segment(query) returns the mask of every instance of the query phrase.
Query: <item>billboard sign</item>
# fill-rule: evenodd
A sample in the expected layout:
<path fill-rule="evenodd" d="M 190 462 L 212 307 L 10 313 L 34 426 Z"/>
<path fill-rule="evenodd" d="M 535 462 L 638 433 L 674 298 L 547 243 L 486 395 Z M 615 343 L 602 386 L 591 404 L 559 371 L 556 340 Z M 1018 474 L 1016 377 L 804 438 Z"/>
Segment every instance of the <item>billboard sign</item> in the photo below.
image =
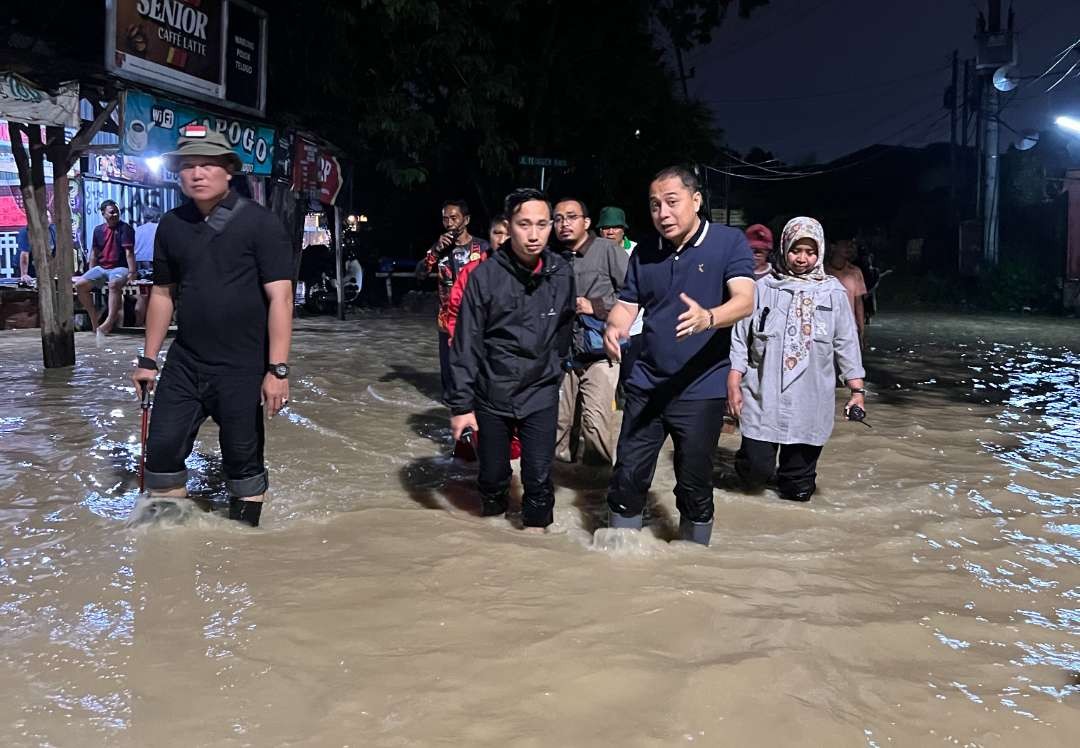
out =
<path fill-rule="evenodd" d="M 197 110 L 187 105 L 156 97 L 140 91 L 128 90 L 124 96 L 123 130 L 121 137 L 121 151 L 126 155 L 143 157 L 156 156 L 176 149 L 181 129 L 190 124 L 201 124 L 224 135 L 242 162 L 244 172 L 261 176 L 270 175 L 273 161 L 275 132 L 271 127 L 234 118 Z"/>
<path fill-rule="evenodd" d="M 106 0 L 106 68 L 117 76 L 262 115 L 265 110 L 267 34 L 267 13 L 240 0 Z"/>

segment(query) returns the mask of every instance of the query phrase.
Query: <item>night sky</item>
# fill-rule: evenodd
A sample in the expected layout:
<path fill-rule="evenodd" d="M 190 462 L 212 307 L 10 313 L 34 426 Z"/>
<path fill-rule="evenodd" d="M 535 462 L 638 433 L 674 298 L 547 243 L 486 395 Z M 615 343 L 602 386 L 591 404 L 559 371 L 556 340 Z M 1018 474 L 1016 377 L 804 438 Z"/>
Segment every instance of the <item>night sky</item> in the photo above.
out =
<path fill-rule="evenodd" d="M 942 94 L 950 79 L 949 58 L 955 47 L 962 58 L 973 57 L 976 7 L 985 7 L 985 0 L 906 0 L 899 2 L 856 0 L 773 0 L 749 19 L 729 18 L 708 46 L 689 53 L 686 65 L 696 67 L 696 77 L 689 82 L 690 92 L 708 103 L 731 146 L 743 152 L 758 145 L 789 162 L 825 161 L 876 143 L 917 145 L 949 139 L 949 125 Z M 1014 0 L 1022 75 L 1042 74 L 1059 51 L 1080 36 L 1080 0 Z M 1045 91 L 1052 81 L 1024 81 L 1014 100 L 1002 111 L 1003 122 L 1019 131 L 1052 127 L 1052 115 L 1069 112 L 1080 117 L 1080 79 L 1070 79 L 1048 95 Z M 1007 130 L 1002 131 L 1003 149 L 1017 138 Z M 1009 2 L 1003 1 L 1003 25 Z"/>

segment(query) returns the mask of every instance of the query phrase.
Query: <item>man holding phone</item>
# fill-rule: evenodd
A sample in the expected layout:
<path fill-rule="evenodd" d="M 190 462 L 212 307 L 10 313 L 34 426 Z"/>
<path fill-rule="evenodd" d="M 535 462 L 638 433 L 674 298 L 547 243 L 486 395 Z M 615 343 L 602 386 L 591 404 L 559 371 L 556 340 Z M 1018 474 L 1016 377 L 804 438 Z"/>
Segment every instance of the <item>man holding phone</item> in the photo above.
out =
<path fill-rule="evenodd" d="M 449 362 L 450 338 L 449 320 L 450 314 L 450 294 L 459 273 L 465 265 L 486 255 L 491 251 L 487 241 L 470 235 L 468 228 L 470 220 L 469 206 L 463 198 L 445 201 L 441 210 L 442 223 L 444 230 L 417 266 L 416 273 L 418 279 L 423 279 L 437 271 L 439 303 L 437 322 L 439 334 L 439 350 L 442 391 L 444 401 L 451 388 Z"/>

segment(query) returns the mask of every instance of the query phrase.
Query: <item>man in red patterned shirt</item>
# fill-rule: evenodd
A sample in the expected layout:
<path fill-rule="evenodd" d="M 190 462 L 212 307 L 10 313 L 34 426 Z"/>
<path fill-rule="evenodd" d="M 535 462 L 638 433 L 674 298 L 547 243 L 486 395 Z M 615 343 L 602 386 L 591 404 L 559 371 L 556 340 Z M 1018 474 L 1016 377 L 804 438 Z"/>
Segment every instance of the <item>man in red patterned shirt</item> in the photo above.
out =
<path fill-rule="evenodd" d="M 468 230 L 470 217 L 468 204 L 462 199 L 445 201 L 442 208 L 442 222 L 444 231 L 417 266 L 417 277 L 423 279 L 436 270 L 438 282 L 439 308 L 437 319 L 439 334 L 439 348 L 442 391 L 446 394 L 451 388 L 449 369 L 450 327 L 448 323 L 451 292 L 460 272 L 469 262 L 479 259 L 490 251 L 488 241 L 472 236 Z"/>

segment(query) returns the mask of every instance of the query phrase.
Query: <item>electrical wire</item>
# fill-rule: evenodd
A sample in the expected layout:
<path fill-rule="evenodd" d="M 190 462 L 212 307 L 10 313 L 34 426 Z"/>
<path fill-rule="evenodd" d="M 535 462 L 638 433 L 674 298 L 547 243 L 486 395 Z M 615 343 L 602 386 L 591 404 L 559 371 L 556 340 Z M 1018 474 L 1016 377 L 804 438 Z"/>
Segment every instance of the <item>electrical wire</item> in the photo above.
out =
<path fill-rule="evenodd" d="M 889 151 L 883 150 L 852 162 L 810 172 L 791 173 L 783 176 L 763 176 L 742 174 L 709 165 L 705 165 L 706 169 L 735 178 L 764 182 L 789 181 L 819 176 L 855 167 L 881 157 Z M 925 129 L 921 130 L 918 136 L 923 137 L 952 114 L 947 112 L 927 124 L 928 114 L 922 117 L 882 140 L 890 140 L 908 131 L 926 124 Z M 914 138 L 908 138 L 895 145 L 901 146 Z"/>
<path fill-rule="evenodd" d="M 838 96 L 870 90 L 918 79 L 929 76 L 947 69 L 951 65 L 950 61 L 944 65 L 902 77 L 863 86 L 828 92 L 782 97 L 743 98 L 737 99 L 704 99 L 708 103 L 758 103 L 796 101 Z"/>

